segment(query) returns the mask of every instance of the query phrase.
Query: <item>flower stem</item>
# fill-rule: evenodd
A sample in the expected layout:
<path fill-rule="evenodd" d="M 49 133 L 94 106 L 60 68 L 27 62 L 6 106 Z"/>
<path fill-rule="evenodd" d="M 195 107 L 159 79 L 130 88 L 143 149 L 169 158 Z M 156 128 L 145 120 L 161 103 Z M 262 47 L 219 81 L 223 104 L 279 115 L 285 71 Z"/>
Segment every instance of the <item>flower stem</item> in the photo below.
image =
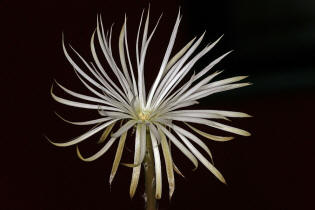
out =
<path fill-rule="evenodd" d="M 144 160 L 145 181 L 145 196 L 144 194 L 145 202 L 145 209 L 148 210 L 157 210 L 157 201 L 155 197 L 155 172 L 154 157 L 151 139 L 150 134 L 151 133 L 147 132 L 146 139 L 146 152 Z"/>

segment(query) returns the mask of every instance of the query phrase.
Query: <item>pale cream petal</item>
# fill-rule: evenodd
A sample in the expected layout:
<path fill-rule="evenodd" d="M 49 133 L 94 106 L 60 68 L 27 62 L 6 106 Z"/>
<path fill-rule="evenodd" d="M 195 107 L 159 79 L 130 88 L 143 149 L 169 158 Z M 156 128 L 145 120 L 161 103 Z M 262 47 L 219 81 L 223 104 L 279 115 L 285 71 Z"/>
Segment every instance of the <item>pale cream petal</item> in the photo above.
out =
<path fill-rule="evenodd" d="M 110 184 L 110 186 L 114 178 L 118 168 L 122 155 L 127 134 L 127 132 L 125 132 L 120 138 L 120 139 L 117 149 L 115 157 L 112 168 L 109 181 Z"/>
<path fill-rule="evenodd" d="M 164 118 L 179 121 L 190 122 L 199 124 L 203 124 L 212 127 L 229 132 L 244 136 L 249 136 L 252 135 L 248 132 L 244 130 L 230 126 L 225 125 L 220 123 L 209 120 L 199 118 L 185 117 L 169 117 L 166 115 L 162 117 Z"/>
<path fill-rule="evenodd" d="M 140 177 L 141 165 L 140 165 L 136 167 L 133 167 L 131 182 L 130 187 L 130 196 L 132 199 L 136 191 L 136 189 L 138 185 L 139 177 Z M 136 135 L 135 140 L 135 147 L 134 160 L 134 164 L 136 164 L 140 162 L 141 147 L 140 144 L 140 133 L 141 129 L 139 125 L 137 125 Z"/>
<path fill-rule="evenodd" d="M 51 143 L 56 146 L 63 147 L 65 147 L 77 144 L 83 141 L 93 135 L 104 129 L 106 127 L 112 123 L 116 121 L 117 120 L 113 120 L 111 121 L 110 121 L 92 129 L 85 133 L 81 135 L 80 136 L 73 139 L 64 143 L 56 143 L 52 141 L 47 137 L 45 136 L 47 140 Z"/>
<path fill-rule="evenodd" d="M 166 68 L 165 69 L 164 74 L 166 74 L 169 69 L 181 58 L 190 47 L 196 38 L 195 36 L 191 41 L 186 44 L 182 49 L 173 56 L 167 64 Z"/>
<path fill-rule="evenodd" d="M 153 97 L 160 81 L 162 78 L 164 70 L 165 69 L 167 64 L 172 50 L 174 45 L 178 29 L 181 20 L 181 16 L 179 11 L 171 36 L 163 59 L 158 75 L 155 80 L 153 84 L 149 93 L 148 100 L 146 108 L 150 107 Z"/>
<path fill-rule="evenodd" d="M 161 137 L 161 141 L 162 149 L 164 157 L 166 169 L 169 186 L 169 198 L 170 200 L 175 189 L 175 181 L 173 167 L 173 162 L 169 148 L 166 138 L 166 137 L 161 129 L 160 128 L 162 127 L 159 127 L 159 133 Z"/>
<path fill-rule="evenodd" d="M 67 93 L 75 97 L 86 100 L 98 103 L 103 103 L 107 104 L 107 102 L 105 100 L 89 96 L 77 93 L 66 88 L 59 83 L 55 80 L 55 83 Z"/>
<path fill-rule="evenodd" d="M 105 110 L 120 111 L 119 109 L 109 106 L 99 105 L 83 103 L 79 102 L 73 101 L 56 96 L 53 92 L 53 87 L 52 85 L 50 93 L 53 99 L 62 104 L 64 104 L 70 106 L 81 108 L 88 109 L 100 109 L 100 108 Z"/>
<path fill-rule="evenodd" d="M 175 164 L 173 161 L 173 166 L 174 170 L 176 173 L 184 178 L 185 178 L 185 177 Z"/>
<path fill-rule="evenodd" d="M 99 144 L 104 142 L 110 133 L 116 122 L 115 122 L 111 124 L 105 129 L 105 130 L 101 136 L 98 142 L 97 143 Z"/>
<path fill-rule="evenodd" d="M 211 140 L 225 142 L 223 141 L 228 141 L 234 139 L 234 137 L 230 137 L 218 136 L 203 132 L 204 131 L 201 131 L 187 123 L 185 123 L 185 124 L 197 133 L 204 137 L 205 137 Z"/>
<path fill-rule="evenodd" d="M 201 42 L 205 34 L 205 32 L 194 44 L 188 51 L 180 60 L 178 64 L 177 64 L 169 70 L 168 75 L 167 73 L 165 77 L 160 84 L 155 94 L 154 100 L 153 101 L 154 107 L 158 106 L 162 101 L 162 100 L 166 94 L 170 92 L 169 91 L 179 79 L 182 75 L 188 72 L 183 70 L 182 67 L 189 57 L 191 55 Z M 195 61 L 197 61 L 197 59 L 193 59 L 193 60 L 189 62 L 186 66 L 193 63 Z M 147 108 L 149 105 L 151 104 L 147 104 Z"/>
<path fill-rule="evenodd" d="M 178 141 L 176 137 L 168 131 L 165 127 L 161 126 L 159 126 L 159 129 L 164 133 L 162 134 L 166 134 L 167 136 L 176 147 L 192 162 L 195 167 L 193 170 L 196 170 L 198 167 L 198 162 L 194 155 L 179 141 Z"/>
<path fill-rule="evenodd" d="M 119 53 L 121 64 L 123 71 L 128 83 L 129 83 L 130 87 L 131 85 L 131 79 L 129 74 L 128 71 L 126 63 L 125 55 L 124 50 L 124 45 L 125 31 L 125 27 L 126 21 L 125 21 L 122 27 L 119 38 Z"/>
<path fill-rule="evenodd" d="M 140 128 L 140 145 L 141 149 L 140 158 L 140 163 L 142 163 L 144 159 L 146 151 L 146 125 L 144 124 L 139 124 Z"/>
<path fill-rule="evenodd" d="M 161 165 L 160 154 L 157 140 L 154 134 L 154 131 L 153 131 L 150 126 L 150 134 L 152 145 L 153 152 L 154 156 L 155 170 L 155 185 L 156 191 L 155 195 L 156 199 L 160 199 L 162 194 L 162 180 Z"/>
<path fill-rule="evenodd" d="M 233 77 L 217 81 L 213 82 L 210 83 L 204 86 L 203 89 L 211 88 L 220 86 L 236 82 L 244 79 L 248 77 L 249 76 L 236 76 L 234 77 Z"/>
<path fill-rule="evenodd" d="M 196 143 L 197 144 L 203 149 L 205 150 L 211 159 L 212 163 L 213 161 L 213 157 L 211 152 L 207 145 L 204 143 L 197 137 L 191 133 L 184 129 L 175 125 L 174 124 L 172 128 L 178 132 L 185 136 Z"/>
<path fill-rule="evenodd" d="M 112 120 L 112 118 L 106 117 L 96 119 L 87 121 L 80 122 L 76 122 L 70 121 L 66 119 L 57 113 L 55 111 L 56 116 L 57 116 L 62 120 L 70 124 L 77 125 L 91 125 L 100 123 L 105 122 L 111 120 Z"/>
<path fill-rule="evenodd" d="M 111 138 L 103 147 L 103 148 L 93 155 L 87 158 L 84 158 L 81 154 L 79 150 L 79 148 L 76 144 L 76 149 L 77 155 L 80 159 L 86 162 L 90 162 L 95 160 L 102 156 L 104 154 L 105 154 L 115 141 L 117 139 L 115 138 Z"/>
<path fill-rule="evenodd" d="M 184 136 L 177 132 L 176 132 L 180 137 L 186 145 L 196 156 L 208 169 L 210 171 L 223 183 L 226 184 L 226 182 L 222 174 L 206 159 Z"/>
<path fill-rule="evenodd" d="M 127 122 L 122 126 L 114 133 L 113 132 L 112 137 L 116 138 L 122 135 L 123 133 L 127 131 L 136 124 L 136 121 L 134 120 L 130 120 Z"/>
<path fill-rule="evenodd" d="M 130 58 L 129 51 L 127 36 L 127 18 L 125 15 L 125 30 L 124 28 L 125 32 L 125 40 L 124 38 L 125 43 L 125 47 L 127 55 L 129 67 L 131 73 L 133 88 L 134 91 L 134 95 L 138 95 L 137 82 L 136 84 L 135 77 L 133 69 Z"/>

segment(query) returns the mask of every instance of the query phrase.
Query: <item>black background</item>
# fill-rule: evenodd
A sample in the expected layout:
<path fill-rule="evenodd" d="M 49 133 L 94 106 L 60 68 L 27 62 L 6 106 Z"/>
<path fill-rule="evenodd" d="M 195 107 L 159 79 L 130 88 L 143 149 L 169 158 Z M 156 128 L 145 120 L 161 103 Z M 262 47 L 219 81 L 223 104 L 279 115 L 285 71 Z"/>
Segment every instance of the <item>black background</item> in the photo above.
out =
<path fill-rule="evenodd" d="M 208 143 L 213 152 L 217 168 L 223 173 L 228 182 L 228 187 L 221 184 L 202 166 L 195 172 L 190 171 L 191 165 L 179 155 L 174 156 L 186 179 L 176 176 L 176 188 L 171 202 L 167 198 L 167 183 L 164 175 L 163 198 L 160 203 L 160 209 L 240 209 L 245 210 L 268 209 L 314 209 L 314 146 L 315 64 L 315 2 L 311 0 L 275 0 L 256 1 L 244 0 L 197 1 L 153 1 L 151 5 L 152 20 L 150 28 L 163 11 L 163 18 L 150 47 L 146 69 L 148 81 L 155 77 L 159 63 L 166 48 L 167 42 L 180 5 L 183 17 L 175 49 L 179 49 L 187 41 L 207 30 L 204 45 L 224 34 L 224 40 L 198 64 L 199 69 L 212 59 L 231 49 L 236 50 L 217 67 L 226 69 L 221 78 L 236 75 L 250 75 L 247 81 L 254 82 L 253 86 L 230 91 L 202 100 L 203 108 L 213 108 L 247 112 L 255 117 L 248 119 L 238 119 L 230 124 L 251 131 L 252 137 L 239 137 L 228 143 Z M 108 180 L 115 149 L 110 151 L 97 161 L 87 164 L 77 159 L 74 148 L 56 148 L 43 139 L 44 134 L 57 139 L 68 139 L 81 133 L 86 129 L 66 125 L 53 114 L 55 110 L 71 119 L 82 120 L 91 118 L 88 113 L 58 104 L 51 99 L 49 90 L 54 78 L 72 90 L 80 90 L 81 86 L 63 55 L 61 45 L 61 32 L 65 33 L 66 41 L 71 43 L 84 57 L 91 59 L 89 52 L 89 40 L 96 23 L 96 14 L 101 13 L 106 29 L 115 21 L 113 48 L 117 48 L 117 39 L 125 12 L 128 17 L 128 33 L 130 41 L 134 39 L 142 9 L 148 7 L 148 1 L 96 1 L 74 1 L 13 1 L 0 1 L 1 53 L 1 74 L 2 134 L 0 189 L 0 209 L 58 209 L 81 210 L 90 209 L 143 209 L 142 184 L 138 189 L 134 199 L 130 200 L 128 192 L 131 172 L 128 168 L 120 167 L 110 191 Z M 95 151 L 92 138 L 84 152 Z"/>

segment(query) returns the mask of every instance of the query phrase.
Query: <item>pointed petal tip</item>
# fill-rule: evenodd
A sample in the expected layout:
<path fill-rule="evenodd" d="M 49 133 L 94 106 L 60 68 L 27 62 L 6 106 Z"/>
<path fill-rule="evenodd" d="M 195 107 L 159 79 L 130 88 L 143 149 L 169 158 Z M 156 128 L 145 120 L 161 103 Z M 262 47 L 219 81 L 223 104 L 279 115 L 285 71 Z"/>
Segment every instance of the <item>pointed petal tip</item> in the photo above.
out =
<path fill-rule="evenodd" d="M 130 191 L 129 195 L 131 200 L 132 199 L 133 199 L 135 192 L 131 191 Z"/>
<path fill-rule="evenodd" d="M 169 200 L 171 201 L 174 191 L 174 189 L 170 191 L 169 194 Z"/>
<path fill-rule="evenodd" d="M 114 176 L 112 175 L 110 175 L 109 181 L 110 189 L 111 187 L 112 182 L 114 178 Z"/>
<path fill-rule="evenodd" d="M 225 54 L 227 55 L 230 54 L 236 50 L 233 49 L 229 51 Z"/>
<path fill-rule="evenodd" d="M 243 136 L 251 136 L 251 133 L 250 133 L 246 131 L 244 131 L 244 132 L 240 134 Z"/>
<path fill-rule="evenodd" d="M 84 161 L 84 159 L 79 150 L 79 148 L 77 144 L 76 147 L 76 153 L 79 159 L 83 161 Z"/>
<path fill-rule="evenodd" d="M 191 170 L 194 172 L 198 169 L 198 161 L 196 167 Z M 184 176 L 183 175 L 183 177 L 184 177 Z"/>
<path fill-rule="evenodd" d="M 221 182 L 227 186 L 228 185 L 225 179 L 223 177 L 223 180 Z"/>

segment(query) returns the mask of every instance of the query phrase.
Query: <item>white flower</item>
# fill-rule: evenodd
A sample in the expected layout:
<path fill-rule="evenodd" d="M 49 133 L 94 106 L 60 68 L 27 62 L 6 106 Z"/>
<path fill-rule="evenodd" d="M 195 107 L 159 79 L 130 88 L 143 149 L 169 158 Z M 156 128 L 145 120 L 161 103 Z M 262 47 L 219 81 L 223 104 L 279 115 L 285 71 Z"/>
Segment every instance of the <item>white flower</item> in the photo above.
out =
<path fill-rule="evenodd" d="M 56 96 L 51 87 L 51 95 L 58 102 L 70 106 L 98 111 L 100 118 L 82 122 L 73 122 L 66 120 L 66 122 L 77 125 L 95 125 L 89 131 L 65 143 L 55 143 L 51 141 L 56 146 L 65 147 L 78 144 L 97 133 L 103 131 L 99 142 L 103 143 L 108 136 L 110 138 L 99 151 L 90 157 L 86 158 L 82 157 L 77 146 L 78 156 L 85 161 L 94 161 L 104 154 L 117 140 L 119 142 L 110 177 L 110 184 L 116 173 L 122 154 L 127 134 L 133 127 L 136 131 L 135 136 L 135 147 L 133 164 L 124 164 L 133 167 L 130 189 L 130 196 L 133 196 L 137 187 L 140 174 L 141 164 L 145 156 L 146 144 L 146 131 L 150 135 L 153 148 L 155 166 L 156 188 L 156 199 L 161 198 L 162 188 L 162 182 L 160 152 L 160 143 L 164 158 L 169 186 L 169 196 L 171 197 L 175 187 L 174 178 L 174 170 L 181 174 L 173 162 L 169 144 L 173 144 L 198 168 L 198 160 L 218 178 L 224 184 L 225 180 L 219 171 L 211 164 L 212 154 L 206 145 L 193 131 L 206 138 L 216 141 L 227 141 L 234 138 L 229 136 L 225 137 L 213 135 L 203 132 L 192 126 L 191 123 L 200 124 L 244 136 L 250 136 L 249 132 L 213 121 L 216 119 L 226 119 L 230 117 L 250 117 L 246 114 L 238 112 L 213 110 L 191 110 L 186 107 L 196 104 L 198 100 L 215 93 L 249 85 L 249 83 L 235 83 L 247 77 L 245 76 L 238 76 L 213 82 L 211 81 L 223 71 L 216 71 L 207 76 L 207 74 L 216 64 L 226 56 L 229 52 L 216 59 L 196 74 L 192 75 L 180 88 L 179 85 L 198 60 L 212 49 L 221 38 L 203 48 L 200 52 L 193 55 L 205 35 L 193 39 L 171 58 L 172 51 L 180 22 L 182 17 L 179 12 L 161 65 L 156 78 L 148 93 L 145 87 L 144 65 L 147 49 L 158 24 L 159 19 L 151 33 L 149 33 L 149 11 L 146 18 L 140 40 L 140 32 L 142 28 L 142 13 L 136 41 L 136 66 L 132 65 L 130 58 L 127 37 L 126 17 L 119 36 L 119 47 L 120 65 L 116 62 L 113 56 L 111 45 L 112 29 L 105 35 L 101 18 L 97 17 L 97 27 L 92 36 L 90 45 L 94 63 L 88 63 L 71 47 L 73 51 L 84 64 L 83 68 L 79 67 L 70 56 L 63 42 L 63 48 L 65 56 L 72 66 L 84 86 L 92 92 L 95 96 L 89 96 L 74 92 L 55 82 L 61 89 L 70 95 L 83 101 L 83 102 L 69 100 Z M 116 78 L 115 82 L 109 77 L 101 63 L 95 49 L 95 42 L 99 44 L 100 48 Z M 195 143 L 208 154 L 208 158 L 201 154 L 191 142 Z M 184 128 L 179 126 L 178 121 L 187 124 Z M 112 132 L 116 126 L 120 124 L 119 129 Z M 97 40 L 95 40 L 95 32 L 97 36 Z"/>

